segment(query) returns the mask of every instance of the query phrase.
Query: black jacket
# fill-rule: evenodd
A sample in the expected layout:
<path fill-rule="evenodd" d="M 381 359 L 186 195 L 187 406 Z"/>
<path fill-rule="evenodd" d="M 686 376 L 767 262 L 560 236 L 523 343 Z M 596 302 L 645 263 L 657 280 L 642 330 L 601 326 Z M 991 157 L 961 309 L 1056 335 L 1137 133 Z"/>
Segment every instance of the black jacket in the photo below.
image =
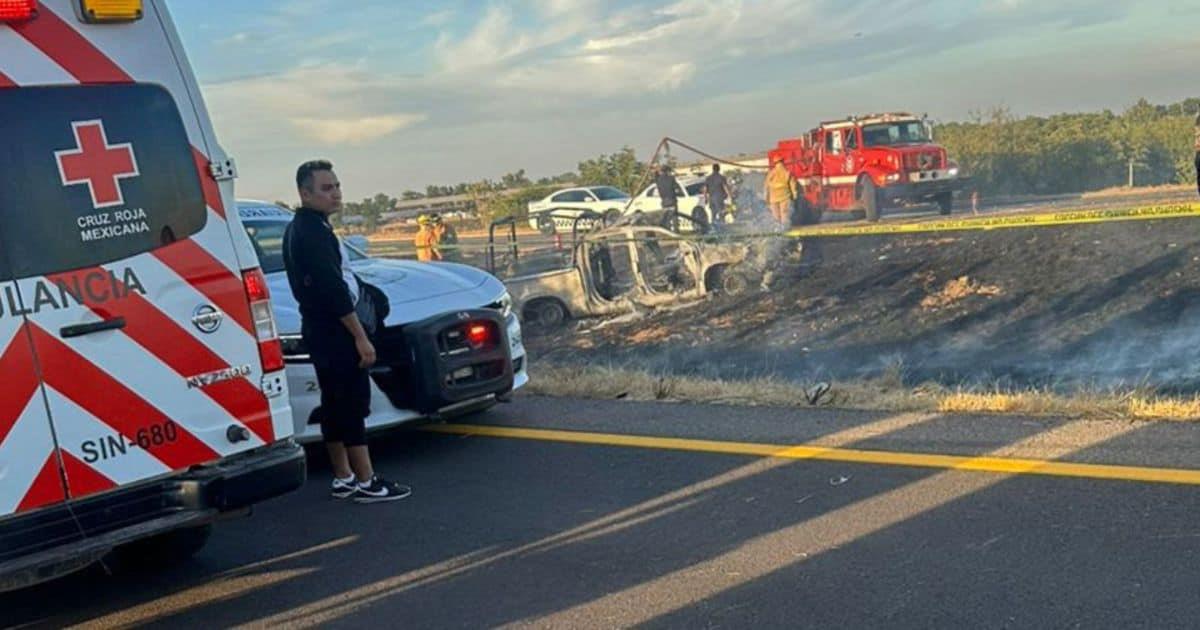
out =
<path fill-rule="evenodd" d="M 325 216 L 309 208 L 300 208 L 285 232 L 283 243 L 283 256 L 289 284 L 298 303 L 302 321 L 302 335 L 315 362 L 324 358 L 355 357 L 356 353 L 352 337 L 340 320 L 356 310 L 341 270 L 342 258 L 338 240 Z"/>
<path fill-rule="evenodd" d="M 673 175 L 669 173 L 661 173 L 656 176 L 655 181 L 663 208 L 673 208 L 678 206 L 676 190 L 677 181 Z"/>

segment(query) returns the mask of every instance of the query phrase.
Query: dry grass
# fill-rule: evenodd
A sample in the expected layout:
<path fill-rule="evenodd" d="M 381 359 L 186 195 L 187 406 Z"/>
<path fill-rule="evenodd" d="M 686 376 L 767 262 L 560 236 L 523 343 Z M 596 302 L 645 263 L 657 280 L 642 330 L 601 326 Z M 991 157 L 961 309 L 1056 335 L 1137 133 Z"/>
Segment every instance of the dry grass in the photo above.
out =
<path fill-rule="evenodd" d="M 1185 184 L 1183 185 L 1168 185 L 1130 188 L 1125 186 L 1108 188 L 1097 191 L 1086 192 L 1081 195 L 1081 199 L 1089 199 L 1119 197 L 1134 196 L 1158 193 L 1173 193 L 1186 192 L 1194 190 L 1194 186 Z"/>
<path fill-rule="evenodd" d="M 1002 294 L 1002 289 L 995 285 L 981 284 L 973 280 L 968 276 L 962 276 L 948 282 L 938 291 L 924 297 L 919 305 L 928 310 L 934 310 L 946 307 L 971 296 L 978 295 L 990 297 Z"/>
<path fill-rule="evenodd" d="M 834 382 L 830 391 L 817 405 L 828 408 L 887 411 L 923 411 L 949 413 L 976 413 L 1085 418 L 1160 420 L 1200 420 L 1200 396 L 1178 397 L 1156 395 L 1143 388 L 1124 390 L 1082 390 L 1066 393 L 1035 389 L 1015 391 L 992 388 L 949 387 L 932 382 L 913 387 L 903 384 L 903 366 L 898 363 L 873 380 Z M 542 364 L 527 389 L 529 394 L 578 398 L 701 403 L 751 406 L 806 407 L 805 384 L 771 378 L 724 380 L 676 375 L 621 367 Z"/>

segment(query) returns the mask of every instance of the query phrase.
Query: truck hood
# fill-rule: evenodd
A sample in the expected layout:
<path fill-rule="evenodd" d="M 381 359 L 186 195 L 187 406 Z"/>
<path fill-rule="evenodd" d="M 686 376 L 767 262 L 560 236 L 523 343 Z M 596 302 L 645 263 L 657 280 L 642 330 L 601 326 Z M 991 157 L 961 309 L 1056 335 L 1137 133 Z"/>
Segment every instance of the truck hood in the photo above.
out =
<path fill-rule="evenodd" d="M 385 324 L 392 326 L 419 321 L 448 311 L 479 308 L 497 301 L 505 291 L 504 285 L 492 275 L 470 266 L 451 263 L 436 263 L 399 260 L 369 259 L 351 263 L 352 270 L 364 280 L 380 288 L 389 299 L 390 311 Z M 280 335 L 299 335 L 301 318 L 285 272 L 267 274 L 272 304 Z"/>

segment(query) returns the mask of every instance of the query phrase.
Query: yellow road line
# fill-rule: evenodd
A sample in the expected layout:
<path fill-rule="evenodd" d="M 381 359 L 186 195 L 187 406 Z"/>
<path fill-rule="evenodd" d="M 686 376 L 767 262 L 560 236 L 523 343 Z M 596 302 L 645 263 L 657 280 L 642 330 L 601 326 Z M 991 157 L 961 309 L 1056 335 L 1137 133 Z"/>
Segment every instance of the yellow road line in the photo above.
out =
<path fill-rule="evenodd" d="M 1160 483 L 1200 485 L 1200 470 L 1075 463 L 1056 461 L 1000 457 L 978 457 L 936 454 L 862 450 L 816 446 L 722 441 L 589 432 L 474 425 L 430 425 L 424 430 L 437 433 L 583 444 L 780 458 L 785 459 L 828 461 L 1010 474 L 1023 474 Z"/>

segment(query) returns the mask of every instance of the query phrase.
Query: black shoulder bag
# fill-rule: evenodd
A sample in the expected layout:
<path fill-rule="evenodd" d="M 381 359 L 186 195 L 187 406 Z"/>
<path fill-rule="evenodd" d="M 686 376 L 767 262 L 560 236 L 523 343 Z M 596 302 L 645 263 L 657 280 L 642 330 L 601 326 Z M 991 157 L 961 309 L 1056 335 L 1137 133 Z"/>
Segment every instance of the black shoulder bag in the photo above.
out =
<path fill-rule="evenodd" d="M 358 286 L 358 299 L 355 309 L 358 318 L 368 336 L 374 339 L 384 328 L 384 323 L 390 312 L 390 304 L 386 294 L 376 286 L 365 281 L 359 275 L 353 274 Z"/>

